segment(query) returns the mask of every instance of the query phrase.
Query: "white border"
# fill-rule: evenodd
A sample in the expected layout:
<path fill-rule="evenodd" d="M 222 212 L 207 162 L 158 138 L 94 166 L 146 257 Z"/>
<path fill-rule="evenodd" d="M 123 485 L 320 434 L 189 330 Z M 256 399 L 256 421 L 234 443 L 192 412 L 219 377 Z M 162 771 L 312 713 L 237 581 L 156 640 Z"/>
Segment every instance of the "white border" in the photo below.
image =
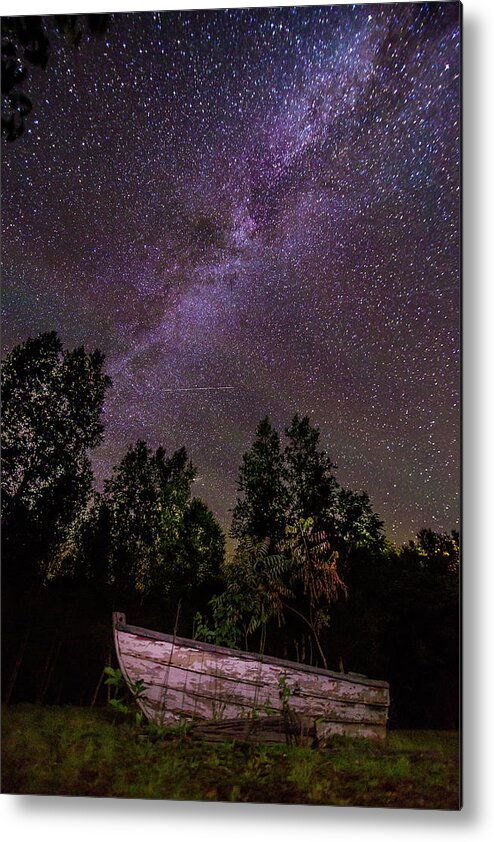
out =
<path fill-rule="evenodd" d="M 492 204 L 494 194 L 492 152 L 494 146 L 492 112 L 494 77 L 494 3 L 490 0 L 465 0 L 463 8 L 464 161 L 463 370 L 463 476 L 464 637 L 463 658 L 464 684 L 464 810 L 460 813 L 374 809 L 215 804 L 2 795 L 0 802 L 0 820 L 6 838 L 36 838 L 37 842 L 85 842 L 93 837 L 137 842 L 151 836 L 217 842 L 252 842 L 252 838 L 300 842 L 301 836 L 327 840 L 330 834 L 344 834 L 345 842 L 353 842 L 365 836 L 366 842 L 390 842 L 414 839 L 419 834 L 438 842 L 459 836 L 474 840 L 490 839 L 494 830 L 494 792 L 492 720 L 494 660 L 492 618 L 494 614 L 494 563 L 492 521 L 494 475 L 493 442 L 494 434 L 494 405 L 491 399 L 494 329 L 492 324 L 494 276 L 488 277 L 489 248 L 494 238 Z M 181 2 L 169 3 L 75 0 L 3 0 L 1 15 L 109 11 L 131 11 L 295 5 L 275 2 Z"/>

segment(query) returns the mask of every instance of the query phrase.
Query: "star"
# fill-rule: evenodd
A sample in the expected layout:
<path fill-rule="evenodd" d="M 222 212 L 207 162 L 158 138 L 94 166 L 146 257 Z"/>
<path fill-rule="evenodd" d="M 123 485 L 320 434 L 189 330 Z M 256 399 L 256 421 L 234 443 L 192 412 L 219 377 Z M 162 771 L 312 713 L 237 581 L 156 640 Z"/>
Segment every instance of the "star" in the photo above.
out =
<path fill-rule="evenodd" d="M 266 413 L 282 434 L 295 412 L 310 415 L 337 467 L 340 483 L 367 492 L 393 540 L 408 540 L 422 525 L 448 531 L 459 523 L 459 493 L 459 3 L 391 4 L 115 14 L 104 39 L 85 40 L 77 50 L 55 37 L 49 66 L 26 80 L 34 107 L 23 136 L 3 149 L 2 184 L 4 350 L 44 330 L 57 329 L 65 346 L 100 347 L 114 384 L 105 407 L 105 441 L 93 459 L 98 486 L 137 438 L 170 450 L 184 445 L 201 475 L 203 497 L 228 529 L 242 454 L 251 443 L 257 423 Z"/>

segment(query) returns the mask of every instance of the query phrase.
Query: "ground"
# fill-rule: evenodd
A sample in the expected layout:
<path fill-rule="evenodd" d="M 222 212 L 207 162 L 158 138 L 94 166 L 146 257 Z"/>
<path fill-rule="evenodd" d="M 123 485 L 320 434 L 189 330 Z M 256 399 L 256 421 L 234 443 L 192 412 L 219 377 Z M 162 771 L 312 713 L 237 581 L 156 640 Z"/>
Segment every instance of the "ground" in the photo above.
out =
<path fill-rule="evenodd" d="M 71 707 L 40 707 L 19 705 L 3 709 L 2 719 L 2 791 L 6 793 L 190 800 L 200 800 L 456 810 L 459 806 L 459 742 L 457 733 L 433 731 L 392 731 L 383 743 L 338 738 L 326 749 L 317 749 L 294 746 L 267 746 L 237 743 L 212 744 L 193 741 L 184 729 L 178 732 L 160 732 L 117 718 L 110 711 Z"/>

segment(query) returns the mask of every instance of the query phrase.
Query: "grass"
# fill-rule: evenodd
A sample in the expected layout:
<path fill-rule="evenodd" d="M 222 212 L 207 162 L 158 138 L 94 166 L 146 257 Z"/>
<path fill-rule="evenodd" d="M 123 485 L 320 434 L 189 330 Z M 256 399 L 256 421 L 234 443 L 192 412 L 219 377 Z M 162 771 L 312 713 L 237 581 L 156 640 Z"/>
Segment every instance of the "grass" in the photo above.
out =
<path fill-rule="evenodd" d="M 268 746 L 238 743 L 211 744 L 192 741 L 184 732 L 158 735 L 127 722 L 116 722 L 110 712 L 71 707 L 40 707 L 20 705 L 4 709 L 2 719 L 2 791 L 6 793 L 191 800 L 197 800 L 436 809 L 459 809 L 458 734 L 451 732 L 425 731 L 391 732 L 384 743 L 335 738 L 330 747 L 322 750 L 291 746 Z"/>

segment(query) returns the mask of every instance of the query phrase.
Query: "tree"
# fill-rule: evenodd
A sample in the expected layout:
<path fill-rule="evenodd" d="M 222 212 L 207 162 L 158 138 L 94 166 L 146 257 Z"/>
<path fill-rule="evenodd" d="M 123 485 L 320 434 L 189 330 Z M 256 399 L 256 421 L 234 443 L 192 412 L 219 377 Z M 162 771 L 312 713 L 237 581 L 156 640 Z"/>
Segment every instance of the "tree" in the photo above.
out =
<path fill-rule="evenodd" d="M 138 597 L 140 604 L 145 600 L 153 602 L 158 606 L 177 609 L 178 604 L 185 596 L 191 604 L 187 609 L 191 614 L 194 600 L 201 589 L 216 584 L 224 553 L 224 537 L 220 527 L 205 504 L 197 499 L 191 499 L 191 490 L 196 471 L 188 459 L 185 449 L 181 448 L 168 457 L 161 446 L 153 453 L 144 442 L 138 441 L 124 456 L 105 487 L 105 501 L 109 511 L 110 547 L 110 579 L 120 599 L 127 600 Z"/>
<path fill-rule="evenodd" d="M 238 490 L 240 495 L 237 499 L 233 510 L 232 527 L 232 536 L 239 538 L 247 536 L 259 542 L 268 537 L 273 545 L 284 533 L 284 520 L 286 504 L 286 496 L 283 478 L 283 460 L 278 432 L 271 426 L 269 419 L 265 417 L 260 422 L 256 430 L 256 438 L 251 448 L 243 456 L 239 474 Z"/>
<path fill-rule="evenodd" d="M 89 504 L 80 511 L 71 525 L 50 566 L 50 573 L 53 578 L 59 577 L 87 583 L 93 585 L 102 590 L 108 586 L 110 580 L 109 569 L 111 547 L 110 538 L 110 510 L 102 494 L 94 493 Z"/>
<path fill-rule="evenodd" d="M 380 621 L 383 632 L 381 645 L 386 661 L 386 673 L 392 686 L 395 704 L 406 727 L 438 727 L 457 728 L 459 723 L 460 669 L 459 537 L 457 532 L 446 534 L 424 529 L 411 541 L 400 549 L 389 573 L 385 596 L 387 611 Z"/>
<path fill-rule="evenodd" d="M 277 433 L 265 418 L 259 424 L 253 446 L 243 457 L 240 473 L 239 493 L 234 511 L 232 534 L 240 540 L 239 550 L 232 564 L 232 576 L 243 578 L 246 569 L 264 593 L 265 603 L 259 602 L 259 593 L 249 586 L 250 602 L 247 606 L 247 615 L 268 617 L 269 612 L 264 608 L 282 587 L 292 594 L 284 602 L 282 614 L 274 612 L 285 630 L 276 643 L 285 650 L 296 643 L 297 658 L 305 659 L 304 650 L 308 644 L 312 661 L 314 642 L 322 660 L 326 664 L 325 648 L 328 638 L 321 633 L 329 621 L 329 607 L 335 605 L 337 593 L 346 592 L 347 574 L 358 576 L 364 569 L 366 581 L 375 574 L 373 564 L 383 557 L 385 546 L 382 520 L 373 512 L 367 493 L 342 488 L 334 474 L 334 465 L 326 451 L 320 447 L 320 431 L 310 423 L 309 418 L 296 414 L 286 430 L 286 446 L 282 449 Z M 260 566 L 246 550 L 249 545 L 262 543 L 263 539 L 268 539 L 268 558 L 282 555 L 288 563 L 279 582 L 267 562 Z M 287 616 L 285 610 L 299 618 L 297 622 Z M 337 615 L 347 613 L 338 607 Z"/>
<path fill-rule="evenodd" d="M 184 517 L 184 569 L 182 577 L 192 586 L 199 586 L 204 593 L 212 596 L 222 578 L 221 567 L 225 550 L 225 536 L 218 522 L 209 508 L 203 501 L 193 497 L 186 509 Z"/>
<path fill-rule="evenodd" d="M 337 565 L 338 553 L 332 549 L 325 533 L 314 531 L 314 519 L 309 517 L 286 527 L 286 537 L 280 548 L 292 560 L 293 580 L 301 583 L 304 599 L 301 607 L 287 606 L 309 626 L 324 666 L 327 670 L 327 661 L 321 644 L 320 633 L 323 627 L 329 624 L 329 608 L 338 599 L 340 592 L 347 596 L 347 587 L 338 574 Z"/>
<path fill-rule="evenodd" d="M 416 548 L 422 560 L 422 565 L 437 575 L 445 575 L 452 574 L 454 577 L 459 572 L 459 533 L 453 530 L 450 534 L 444 533 L 437 533 L 430 529 L 423 528 L 417 535 L 417 541 Z M 409 547 L 413 548 L 415 546 L 412 541 Z"/>
<path fill-rule="evenodd" d="M 111 18 L 110 14 L 86 14 L 88 15 L 23 16 L 2 18 L 2 112 L 1 121 L 2 135 L 6 141 L 14 141 L 23 134 L 25 127 L 25 119 L 32 110 L 32 100 L 21 88 L 26 82 L 31 66 L 46 70 L 50 57 L 53 38 L 58 34 L 62 35 L 74 48 L 78 47 L 84 37 L 100 36 L 106 32 Z"/>
<path fill-rule="evenodd" d="M 312 518 L 286 526 L 285 538 L 272 550 L 269 537 L 258 543 L 247 536 L 241 539 L 232 560 L 225 567 L 225 590 L 210 602 L 214 626 L 211 630 L 200 617 L 200 631 L 205 639 L 220 643 L 229 638 L 237 643 L 242 639 L 246 649 L 250 637 L 259 631 L 257 650 L 263 654 L 266 648 L 268 627 L 276 621 L 279 629 L 287 624 L 287 611 L 297 618 L 292 641 L 297 652 L 303 652 L 308 628 L 311 635 L 309 645 L 311 662 L 314 662 L 312 640 L 316 646 L 323 666 L 327 669 L 327 662 L 321 643 L 320 632 L 329 622 L 329 609 L 342 591 L 346 596 L 346 588 L 337 571 L 337 553 L 332 550 L 325 535 L 314 531 Z M 279 655 L 280 636 L 271 635 L 270 650 Z M 304 625 L 300 633 L 300 619 Z"/>
<path fill-rule="evenodd" d="M 333 510 L 326 513 L 326 527 L 332 536 L 333 543 L 340 553 L 346 556 L 356 550 L 367 549 L 380 552 L 384 549 L 385 540 L 383 531 L 384 522 L 372 509 L 369 498 L 366 492 L 359 492 L 339 487 L 336 496 L 336 504 Z"/>
<path fill-rule="evenodd" d="M 104 357 L 98 350 L 87 354 L 83 347 L 64 352 L 57 333 L 45 333 L 14 348 L 2 363 L 3 428 L 2 433 L 2 534 L 4 553 L 4 574 L 23 582 L 45 573 L 48 560 L 70 524 L 89 497 L 92 481 L 89 452 L 101 442 L 103 435 L 101 416 L 105 392 L 111 382 L 103 372 Z"/>
<path fill-rule="evenodd" d="M 284 457 L 288 504 L 287 509 L 287 522 L 292 524 L 309 517 L 313 518 L 317 529 L 324 528 L 328 514 L 334 510 L 337 504 L 338 484 L 333 474 L 334 465 L 325 451 L 318 449 L 320 436 L 319 428 L 311 426 L 308 417 L 300 417 L 297 413 L 286 431 L 288 441 L 284 453 Z"/>
<path fill-rule="evenodd" d="M 46 583 L 60 548 L 89 497 L 92 481 L 88 452 L 102 441 L 103 429 L 101 414 L 105 392 L 111 382 L 103 371 L 104 356 L 98 351 L 88 354 L 83 347 L 64 352 L 57 333 L 43 334 L 16 347 L 2 362 L 2 382 L 2 572 L 4 620 L 3 626 L 5 646 L 3 664 L 5 701 L 9 701 L 23 662 L 41 591 L 41 585 Z"/>
<path fill-rule="evenodd" d="M 383 521 L 373 512 L 367 493 L 342 488 L 333 473 L 335 466 L 326 452 L 320 448 L 320 429 L 311 425 L 309 418 L 296 414 L 286 430 L 287 444 L 282 451 L 279 437 L 267 418 L 262 419 L 256 431 L 256 438 L 250 450 L 244 454 L 239 472 L 238 495 L 233 512 L 232 535 L 240 539 L 246 537 L 260 542 L 267 536 L 273 549 L 284 537 L 287 527 L 312 517 L 316 530 L 325 532 L 342 559 L 357 548 L 383 548 Z"/>
<path fill-rule="evenodd" d="M 285 601 L 292 596 L 288 581 L 292 560 L 280 553 L 269 553 L 270 539 L 266 538 L 259 542 L 245 536 L 239 543 L 233 559 L 225 566 L 224 573 L 225 585 L 224 590 L 210 601 L 213 623 L 211 630 L 200 614 L 196 616 L 195 630 L 198 636 L 211 642 L 236 646 L 243 645 L 247 651 L 249 647 L 249 638 L 259 630 L 258 652 L 264 653 L 267 639 L 267 627 L 270 621 L 276 619 L 279 626 L 283 625 Z"/>

